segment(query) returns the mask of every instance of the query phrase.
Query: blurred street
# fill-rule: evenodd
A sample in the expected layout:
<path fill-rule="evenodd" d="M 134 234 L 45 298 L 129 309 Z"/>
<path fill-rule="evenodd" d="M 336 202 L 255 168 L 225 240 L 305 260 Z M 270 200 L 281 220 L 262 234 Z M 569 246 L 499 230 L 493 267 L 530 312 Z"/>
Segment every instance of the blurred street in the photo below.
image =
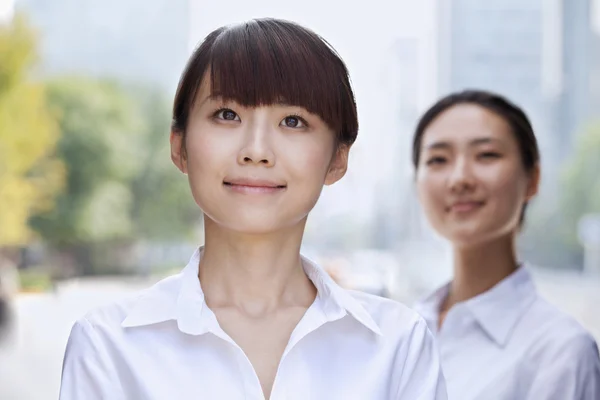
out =
<path fill-rule="evenodd" d="M 16 316 L 15 324 L 9 335 L 0 346 L 0 400 L 36 400 L 57 399 L 59 386 L 63 353 L 72 324 L 89 309 L 115 300 L 128 295 L 151 284 L 145 281 L 121 282 L 115 279 L 76 281 L 64 284 L 58 288 L 56 294 L 24 294 L 17 297 L 14 305 Z"/>
<path fill-rule="evenodd" d="M 18 318 L 10 338 L 2 346 L 0 352 L 0 400 L 56 400 L 59 387 L 62 357 L 71 326 L 75 320 L 91 308 L 127 296 L 144 287 L 151 285 L 152 281 L 133 280 L 125 282 L 112 278 L 90 279 L 66 283 L 58 288 L 56 294 L 25 294 L 18 296 L 14 305 Z M 586 278 L 570 274 L 535 272 L 538 288 L 549 300 L 581 321 L 600 341 L 600 314 L 597 310 L 597 304 L 600 304 L 600 278 Z"/>

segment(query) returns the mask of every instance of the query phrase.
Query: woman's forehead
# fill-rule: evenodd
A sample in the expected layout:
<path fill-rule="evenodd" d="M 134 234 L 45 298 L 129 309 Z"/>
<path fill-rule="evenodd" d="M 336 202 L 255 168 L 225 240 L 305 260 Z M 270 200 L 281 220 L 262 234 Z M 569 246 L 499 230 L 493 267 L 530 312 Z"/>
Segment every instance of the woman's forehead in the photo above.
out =
<path fill-rule="evenodd" d="M 182 115 L 197 107 L 197 103 L 209 98 L 235 102 L 243 107 L 256 107 L 283 103 L 301 107 L 320 118 L 349 144 L 354 141 L 358 128 L 356 105 L 347 70 L 343 62 L 331 47 L 316 34 L 296 24 L 277 20 L 254 20 L 234 27 L 221 29 L 209 35 L 192 56 L 180 83 L 175 109 Z"/>
<path fill-rule="evenodd" d="M 510 125 L 505 119 L 494 112 L 478 105 L 466 104 L 460 104 L 452 107 L 446 110 L 434 119 L 424 132 L 423 145 L 427 146 L 437 142 L 475 142 L 478 144 L 500 142 L 514 140 Z"/>

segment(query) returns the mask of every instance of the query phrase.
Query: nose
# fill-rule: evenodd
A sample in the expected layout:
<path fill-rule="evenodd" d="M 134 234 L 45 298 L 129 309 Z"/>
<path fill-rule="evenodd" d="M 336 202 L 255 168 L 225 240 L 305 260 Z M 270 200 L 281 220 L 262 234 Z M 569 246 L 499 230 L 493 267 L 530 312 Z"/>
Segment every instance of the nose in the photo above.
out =
<path fill-rule="evenodd" d="M 275 153 L 273 150 L 273 131 L 265 121 L 259 118 L 247 124 L 247 128 L 243 133 L 243 140 L 238 155 L 238 163 L 241 165 L 262 165 L 267 167 L 271 167 L 275 165 Z"/>
<path fill-rule="evenodd" d="M 464 157 L 456 159 L 453 165 L 449 176 L 448 183 L 450 190 L 457 193 L 461 193 L 473 189 L 475 185 L 475 181 L 473 171 L 474 166 Z"/>

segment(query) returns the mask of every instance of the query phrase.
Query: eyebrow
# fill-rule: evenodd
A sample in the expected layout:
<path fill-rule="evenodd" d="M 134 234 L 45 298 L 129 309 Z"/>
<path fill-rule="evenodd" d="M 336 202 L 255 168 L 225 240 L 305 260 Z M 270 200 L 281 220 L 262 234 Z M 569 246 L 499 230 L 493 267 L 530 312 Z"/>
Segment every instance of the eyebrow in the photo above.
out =
<path fill-rule="evenodd" d="M 476 146 L 484 144 L 487 144 L 495 142 L 499 142 L 499 140 L 494 138 L 486 137 L 477 138 L 470 141 L 469 144 L 471 146 Z M 452 147 L 450 143 L 446 141 L 439 141 L 428 144 L 424 148 L 431 149 L 447 149 Z"/>

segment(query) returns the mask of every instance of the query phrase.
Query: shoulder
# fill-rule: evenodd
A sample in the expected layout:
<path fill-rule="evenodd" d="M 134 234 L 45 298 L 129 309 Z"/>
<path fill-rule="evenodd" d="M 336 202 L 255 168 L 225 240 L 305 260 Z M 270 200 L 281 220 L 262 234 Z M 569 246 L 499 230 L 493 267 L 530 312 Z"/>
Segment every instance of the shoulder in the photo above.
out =
<path fill-rule="evenodd" d="M 427 329 L 427 325 L 421 316 L 415 311 L 400 302 L 366 293 L 352 290 L 348 290 L 349 294 L 357 301 L 361 304 L 378 326 L 384 336 L 408 337 L 417 334 L 423 335 Z"/>
<path fill-rule="evenodd" d="M 174 308 L 177 298 L 178 289 L 180 285 L 179 275 L 174 275 L 160 281 L 152 286 L 134 293 L 123 298 L 92 309 L 87 312 L 74 323 L 72 335 L 77 332 L 81 333 L 95 331 L 95 334 L 106 335 L 111 335 L 121 331 L 124 321 L 130 316 L 135 313 L 156 314 L 160 314 L 162 310 L 170 310 Z"/>
<path fill-rule="evenodd" d="M 524 359 L 522 375 L 531 378 L 530 392 L 541 398 L 598 398 L 600 387 L 600 358 L 597 344 L 591 334 L 574 319 L 542 300 L 538 300 L 528 314 L 535 315 L 527 323 L 521 334 L 523 338 L 529 333 L 527 349 Z"/>
<path fill-rule="evenodd" d="M 598 358 L 598 347 L 594 338 L 579 322 L 542 298 L 538 298 L 529 311 L 527 318 L 527 324 L 537 328 L 538 332 L 529 352 L 530 358 L 537 363 L 546 361 L 551 362 L 558 357 L 574 361 L 590 358 Z"/>
<path fill-rule="evenodd" d="M 394 398 L 419 399 L 446 399 L 446 386 L 440 364 L 438 350 L 433 336 L 423 318 L 416 312 L 399 302 L 365 293 L 350 291 L 350 293 L 367 311 L 380 328 L 383 338 L 382 342 L 391 350 L 388 354 L 393 355 L 393 366 L 392 375 L 395 381 Z"/>

